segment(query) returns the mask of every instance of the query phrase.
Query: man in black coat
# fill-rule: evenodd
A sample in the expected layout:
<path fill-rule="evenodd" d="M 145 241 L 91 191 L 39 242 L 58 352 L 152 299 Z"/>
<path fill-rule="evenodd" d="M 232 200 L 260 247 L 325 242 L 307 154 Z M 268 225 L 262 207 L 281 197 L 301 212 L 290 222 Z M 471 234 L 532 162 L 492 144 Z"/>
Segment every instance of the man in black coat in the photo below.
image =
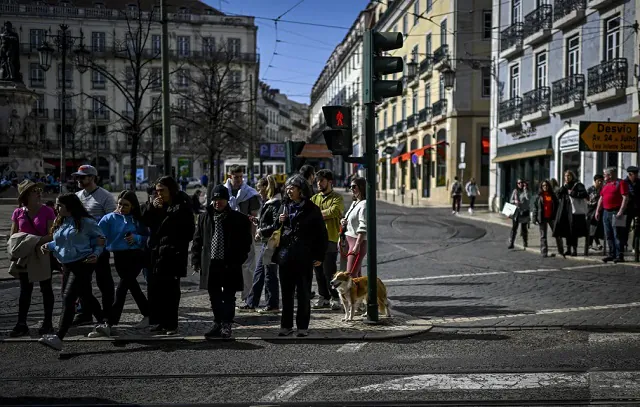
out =
<path fill-rule="evenodd" d="M 228 204 L 229 198 L 228 189 L 222 185 L 217 185 L 212 192 L 212 202 L 199 217 L 193 240 L 191 259 L 193 269 L 200 274 L 200 287 L 208 289 L 214 318 L 214 324 L 212 329 L 205 334 L 206 338 L 220 337 L 225 338 L 231 337 L 231 327 L 235 314 L 235 292 L 243 290 L 243 282 L 242 265 L 247 260 L 252 244 L 251 230 L 252 224 L 247 216 L 239 212 L 231 210 Z"/>

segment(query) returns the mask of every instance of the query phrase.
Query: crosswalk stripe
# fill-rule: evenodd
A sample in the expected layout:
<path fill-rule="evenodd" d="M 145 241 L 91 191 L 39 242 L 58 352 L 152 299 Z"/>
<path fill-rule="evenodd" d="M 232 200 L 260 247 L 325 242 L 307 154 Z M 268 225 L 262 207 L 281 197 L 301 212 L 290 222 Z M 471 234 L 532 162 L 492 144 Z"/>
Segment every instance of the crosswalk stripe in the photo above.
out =
<path fill-rule="evenodd" d="M 310 376 L 303 376 L 294 378 L 286 382 L 260 399 L 261 402 L 284 402 L 288 400 L 307 386 L 318 380 L 321 376 L 308 375 Z"/>
<path fill-rule="evenodd" d="M 360 342 L 358 343 L 347 343 L 340 347 L 337 351 L 337 352 L 342 353 L 355 353 L 365 346 L 367 342 Z"/>

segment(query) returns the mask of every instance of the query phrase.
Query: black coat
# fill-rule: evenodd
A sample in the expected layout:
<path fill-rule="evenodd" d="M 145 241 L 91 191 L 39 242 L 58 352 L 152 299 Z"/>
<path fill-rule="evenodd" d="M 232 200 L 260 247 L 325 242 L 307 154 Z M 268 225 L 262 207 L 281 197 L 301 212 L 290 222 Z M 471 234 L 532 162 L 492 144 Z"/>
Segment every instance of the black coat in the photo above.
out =
<path fill-rule="evenodd" d="M 261 237 L 268 239 L 279 226 L 278 218 L 282 204 L 281 198 L 275 197 L 263 204 L 258 215 L 258 227 Z"/>
<path fill-rule="evenodd" d="M 571 198 L 578 199 L 588 199 L 588 194 L 583 184 L 574 180 L 570 185 L 564 185 L 557 190 L 558 204 L 558 210 L 556 214 L 555 226 L 553 235 L 554 237 L 575 238 L 588 236 L 588 231 L 586 216 L 585 214 L 577 215 L 572 213 Z M 571 188 L 571 194 L 567 191 Z"/>
<path fill-rule="evenodd" d="M 224 258 L 225 270 L 211 270 L 216 275 L 211 275 L 209 269 L 211 262 L 211 244 L 214 233 L 215 223 L 213 219 L 214 210 L 210 204 L 203 213 L 199 216 L 197 226 L 193 238 L 193 243 L 191 251 L 191 264 L 194 269 L 200 270 L 200 289 L 208 289 L 208 282 L 210 278 L 218 278 L 220 286 L 238 291 L 243 291 L 243 283 L 242 266 L 248 257 L 253 242 L 251 234 L 251 223 L 248 217 L 240 212 L 234 211 L 227 207 L 228 214 L 222 223 L 224 242 Z"/>
<path fill-rule="evenodd" d="M 306 200 L 302 206 L 299 212 L 292 221 L 290 217 L 284 222 L 280 244 L 274 255 L 274 262 L 281 265 L 286 263 L 290 263 L 303 266 L 308 264 L 310 266 L 316 261 L 324 261 L 325 254 L 328 243 L 328 235 L 325 223 L 320 208 L 310 200 Z M 290 210 L 287 204 L 283 204 L 280 213 L 284 213 L 285 208 L 289 214 Z"/>
<path fill-rule="evenodd" d="M 178 277 L 186 277 L 188 262 L 188 252 L 189 244 L 193 237 L 195 226 L 190 196 L 183 192 L 179 192 L 170 206 L 158 209 L 150 201 L 142 206 L 142 223 L 149 227 L 150 231 L 148 246 L 150 254 L 150 268 L 153 274 Z"/>
<path fill-rule="evenodd" d="M 534 199 L 533 205 L 532 220 L 533 221 L 538 223 L 542 223 L 544 214 L 544 209 L 543 205 L 544 205 L 542 197 L 542 193 L 539 193 Z M 550 195 L 552 199 L 552 210 L 551 221 L 555 220 L 558 208 L 558 200 L 556 194 L 550 191 Z"/>

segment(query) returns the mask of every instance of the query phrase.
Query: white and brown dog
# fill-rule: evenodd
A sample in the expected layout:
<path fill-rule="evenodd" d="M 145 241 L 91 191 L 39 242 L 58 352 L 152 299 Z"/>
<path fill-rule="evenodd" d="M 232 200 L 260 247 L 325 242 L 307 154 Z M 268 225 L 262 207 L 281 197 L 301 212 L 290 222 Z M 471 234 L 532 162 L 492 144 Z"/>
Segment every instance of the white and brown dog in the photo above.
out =
<path fill-rule="evenodd" d="M 366 307 L 368 287 L 368 277 L 358 277 L 354 278 L 347 272 L 337 272 L 331 282 L 332 287 L 337 290 L 340 296 L 341 302 L 345 310 L 345 316 L 343 321 L 352 321 L 355 311 L 362 302 Z M 387 291 L 383 282 L 378 277 L 377 282 L 377 301 L 379 313 L 390 317 L 389 302 L 387 298 Z M 366 316 L 366 311 L 363 316 Z"/>

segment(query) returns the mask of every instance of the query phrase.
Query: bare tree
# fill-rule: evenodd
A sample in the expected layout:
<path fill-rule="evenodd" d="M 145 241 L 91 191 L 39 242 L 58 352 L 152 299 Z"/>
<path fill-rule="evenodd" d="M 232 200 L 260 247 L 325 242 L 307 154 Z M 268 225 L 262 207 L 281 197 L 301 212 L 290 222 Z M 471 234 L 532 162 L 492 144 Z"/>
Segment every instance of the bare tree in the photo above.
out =
<path fill-rule="evenodd" d="M 159 22 L 159 12 L 156 7 L 146 8 L 148 2 L 139 0 L 131 2 L 127 9 L 119 11 L 119 19 L 125 22 L 125 32 L 113 32 L 113 51 L 117 60 L 123 60 L 124 69 L 118 71 L 101 64 L 97 57 L 98 50 L 92 49 L 94 57 L 87 62 L 94 78 L 103 78 L 115 88 L 125 101 L 126 110 L 119 110 L 123 105 L 115 100 L 111 102 L 91 95 L 86 95 L 110 112 L 116 124 L 115 131 L 125 136 L 125 143 L 118 143 L 117 146 L 125 146 L 129 153 L 130 164 L 131 189 L 136 189 L 136 166 L 140 142 L 146 132 L 161 120 L 154 113 L 161 104 L 161 97 L 153 98 L 149 110 L 143 110 L 144 100 L 150 97 L 153 90 L 159 90 L 161 81 L 161 68 L 153 66 L 160 56 L 160 45 L 153 43 L 152 30 Z"/>
<path fill-rule="evenodd" d="M 245 152 L 251 135 L 250 122 L 251 113 L 250 104 L 255 96 L 250 91 L 250 81 L 248 77 L 243 78 L 244 66 L 241 55 L 232 50 L 224 49 L 209 49 L 188 58 L 189 70 L 183 68 L 178 74 L 178 80 L 172 84 L 173 91 L 178 99 L 173 108 L 174 123 L 188 130 L 188 147 L 197 155 L 206 157 L 210 163 L 208 176 L 211 181 L 210 186 L 221 182 L 219 165 L 221 157 L 225 154 L 233 152 Z M 218 165 L 216 169 L 213 164 L 217 159 Z"/>

